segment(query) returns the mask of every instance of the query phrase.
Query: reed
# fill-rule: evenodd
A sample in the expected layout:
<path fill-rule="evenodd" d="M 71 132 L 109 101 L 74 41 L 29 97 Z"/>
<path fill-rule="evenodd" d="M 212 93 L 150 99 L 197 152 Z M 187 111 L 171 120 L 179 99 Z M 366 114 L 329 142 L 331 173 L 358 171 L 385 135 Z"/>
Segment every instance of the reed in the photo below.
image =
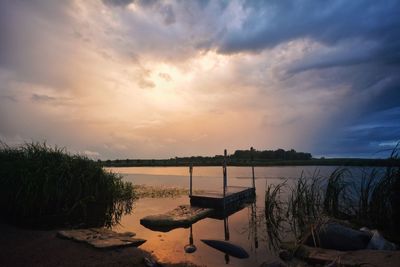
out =
<path fill-rule="evenodd" d="M 265 215 L 267 230 L 267 232 L 270 248 L 277 249 L 283 238 L 282 235 L 284 228 L 283 222 L 285 221 L 285 208 L 284 203 L 281 199 L 281 193 L 286 186 L 286 182 L 273 186 L 275 185 L 268 185 L 265 195 Z"/>
<path fill-rule="evenodd" d="M 291 188 L 288 198 L 288 208 L 285 216 L 290 220 L 290 226 L 296 240 L 299 240 L 304 232 L 317 223 L 321 217 L 323 212 L 322 203 L 323 195 L 321 183 L 322 183 L 322 178 L 316 170 L 311 177 L 305 177 L 303 172 L 294 187 Z"/>
<path fill-rule="evenodd" d="M 352 205 L 349 205 L 350 200 L 349 193 L 349 189 L 351 178 L 351 172 L 346 168 L 336 168 L 327 179 L 327 184 L 324 196 L 323 204 L 325 213 L 330 216 L 337 218 L 344 218 L 346 213 L 343 212 L 343 209 L 351 209 Z"/>
<path fill-rule="evenodd" d="M 286 182 L 275 186 L 269 186 L 266 191 L 265 204 L 265 212 L 267 227 L 274 229 L 269 229 L 280 242 L 283 223 L 288 225 L 296 242 L 306 233 L 313 232 L 313 229 L 327 218 L 346 219 L 359 226 L 365 226 L 383 231 L 388 239 L 396 242 L 400 242 L 400 206 L 400 168 L 395 165 L 387 167 L 383 170 L 374 168 L 365 170 L 360 177 L 354 177 L 351 171 L 345 168 L 336 168 L 329 177 L 321 177 L 317 171 L 308 178 L 302 174 L 293 186 L 289 187 Z M 389 159 L 395 162 L 399 159 L 399 145 L 397 145 L 392 152 Z M 284 192 L 289 196 L 287 202 L 277 200 L 282 198 L 283 187 L 289 190 Z M 287 214 L 282 216 L 283 212 Z"/>
<path fill-rule="evenodd" d="M 123 181 L 121 176 L 106 171 L 97 163 L 81 155 L 71 155 L 63 148 L 49 146 L 44 143 L 28 143 L 15 147 L 10 147 L 1 142 L 0 147 L 0 216 L 2 220 L 21 225 L 40 227 L 79 226 L 110 226 L 118 223 L 122 215 L 131 211 L 133 203 L 134 193 L 132 185 Z"/>

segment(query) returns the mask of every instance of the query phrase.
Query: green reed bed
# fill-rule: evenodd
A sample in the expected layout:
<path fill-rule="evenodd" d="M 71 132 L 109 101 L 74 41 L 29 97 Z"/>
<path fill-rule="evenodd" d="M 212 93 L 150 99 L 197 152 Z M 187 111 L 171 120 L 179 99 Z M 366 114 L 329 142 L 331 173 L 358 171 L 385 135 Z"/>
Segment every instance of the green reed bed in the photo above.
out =
<path fill-rule="evenodd" d="M 121 176 L 104 170 L 99 164 L 81 155 L 71 155 L 61 148 L 53 147 L 39 143 L 28 143 L 15 147 L 10 147 L 0 142 L 0 216 L 2 220 L 16 224 L 36 227 L 83 226 L 110 226 L 117 223 L 122 215 L 131 211 L 134 197 L 134 192 L 132 184 L 123 181 Z"/>
<path fill-rule="evenodd" d="M 282 224 L 289 228 L 297 243 L 308 232 L 312 232 L 315 227 L 327 218 L 345 219 L 358 226 L 365 226 L 378 229 L 384 232 L 386 237 L 396 242 L 400 242 L 400 205 L 400 166 L 388 167 L 383 169 L 370 168 L 362 170 L 361 176 L 355 177 L 349 169 L 341 168 L 335 169 L 329 177 L 321 177 L 317 172 L 307 178 L 303 173 L 295 184 L 290 186 L 285 182 L 276 186 L 271 185 L 266 189 L 265 204 L 265 213 L 267 226 L 270 239 L 277 238 L 282 239 L 283 232 L 278 230 L 282 228 Z M 389 160 L 399 160 L 399 147 L 397 146 L 390 156 Z"/>

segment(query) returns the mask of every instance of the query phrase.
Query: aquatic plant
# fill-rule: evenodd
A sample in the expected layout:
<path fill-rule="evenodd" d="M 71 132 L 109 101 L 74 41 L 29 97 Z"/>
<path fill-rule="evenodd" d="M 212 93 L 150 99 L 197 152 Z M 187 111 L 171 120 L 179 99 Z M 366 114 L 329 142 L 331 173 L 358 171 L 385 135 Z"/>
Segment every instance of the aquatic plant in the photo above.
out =
<path fill-rule="evenodd" d="M 338 218 L 343 218 L 344 214 L 341 211 L 352 206 L 351 205 L 347 205 L 349 201 L 348 192 L 349 183 L 346 178 L 351 177 L 351 172 L 346 168 L 336 168 L 331 174 L 328 178 L 327 184 L 324 196 L 324 211 L 329 215 Z"/>
<path fill-rule="evenodd" d="M 63 148 L 49 146 L 44 143 L 28 143 L 15 147 L 10 147 L 0 142 L 0 219 L 17 224 L 40 227 L 75 226 L 110 226 L 117 223 L 123 214 L 131 211 L 134 197 L 134 191 L 131 183 L 123 182 L 121 176 L 104 170 L 99 164 L 81 155 L 71 155 Z"/>
<path fill-rule="evenodd" d="M 265 195 L 265 215 L 266 227 L 268 238 L 268 242 L 270 249 L 277 249 L 282 241 L 282 232 L 284 231 L 284 227 L 283 223 L 286 220 L 285 215 L 285 208 L 284 203 L 281 199 L 281 194 L 282 190 L 286 187 L 286 181 L 282 183 L 277 185 L 268 185 Z"/>
<path fill-rule="evenodd" d="M 290 220 L 290 226 L 296 239 L 300 239 L 304 232 L 317 223 L 323 212 L 322 203 L 323 196 L 321 183 L 322 178 L 316 170 L 311 177 L 305 177 L 303 172 L 293 188 L 291 188 L 288 199 L 288 208 L 285 216 Z"/>
<path fill-rule="evenodd" d="M 184 196 L 189 194 L 189 189 L 185 188 L 175 187 L 157 186 L 141 185 L 135 185 L 133 186 L 135 193 L 135 198 L 173 198 Z M 199 190 L 195 190 L 194 193 L 196 194 L 200 194 L 204 192 L 205 191 Z"/>
<path fill-rule="evenodd" d="M 303 172 L 293 187 L 289 187 L 286 182 L 274 186 L 270 185 L 266 190 L 265 203 L 265 212 L 268 234 L 273 233 L 272 237 L 279 242 L 282 238 L 282 224 L 286 224 L 291 230 L 296 242 L 307 233 L 313 234 L 314 229 L 328 217 L 348 220 L 359 226 L 367 226 L 371 228 L 377 228 L 388 234 L 388 238 L 395 241 L 400 241 L 400 232 L 398 226 L 400 222 L 400 180 L 400 168 L 395 165 L 386 167 L 384 171 L 373 168 L 363 171 L 361 177 L 354 177 L 350 170 L 343 168 L 336 168 L 329 177 L 323 178 L 316 172 L 310 177 L 305 177 Z M 396 163 L 399 158 L 399 146 L 397 145 L 388 160 Z M 288 202 L 279 201 L 283 188 L 287 188 Z M 287 216 L 281 216 L 284 211 Z"/>

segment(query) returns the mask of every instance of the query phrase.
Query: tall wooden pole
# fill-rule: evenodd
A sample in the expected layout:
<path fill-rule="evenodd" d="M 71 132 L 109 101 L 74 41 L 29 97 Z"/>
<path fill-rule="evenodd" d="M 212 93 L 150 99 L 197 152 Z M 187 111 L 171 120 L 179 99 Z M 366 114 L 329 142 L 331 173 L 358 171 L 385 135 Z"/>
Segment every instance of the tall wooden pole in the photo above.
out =
<path fill-rule="evenodd" d="M 255 148 L 251 147 L 251 156 L 252 172 L 252 185 L 254 189 L 255 187 L 255 179 L 254 164 L 254 149 Z"/>
<path fill-rule="evenodd" d="M 223 170 L 223 196 L 225 199 L 227 187 L 227 151 L 225 148 L 224 153 Z"/>
<path fill-rule="evenodd" d="M 190 179 L 190 185 L 189 196 L 192 196 L 192 180 L 193 166 L 191 162 L 189 167 Z"/>

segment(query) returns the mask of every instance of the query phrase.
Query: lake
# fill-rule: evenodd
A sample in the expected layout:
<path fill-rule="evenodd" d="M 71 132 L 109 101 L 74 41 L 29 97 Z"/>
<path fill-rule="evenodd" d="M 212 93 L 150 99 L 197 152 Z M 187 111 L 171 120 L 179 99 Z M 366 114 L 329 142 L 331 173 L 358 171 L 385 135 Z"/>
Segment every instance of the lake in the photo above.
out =
<path fill-rule="evenodd" d="M 121 220 L 121 225 L 113 228 L 117 231 L 131 231 L 137 233 L 138 237 L 148 240 L 140 248 L 153 253 L 161 262 L 175 262 L 190 261 L 198 265 L 217 266 L 228 264 L 232 266 L 258 266 L 263 262 L 275 259 L 276 255 L 269 247 L 263 219 L 265 194 L 266 185 L 281 183 L 286 180 L 290 184 L 303 174 L 310 177 L 315 173 L 327 177 L 337 166 L 283 166 L 281 167 L 255 167 L 256 185 L 256 202 L 231 215 L 225 220 L 206 218 L 195 223 L 191 228 L 180 228 L 165 232 L 152 231 L 139 224 L 140 219 L 148 215 L 153 215 L 167 212 L 183 204 L 189 204 L 189 197 L 185 196 L 174 198 L 145 198 L 137 200 L 134 205 L 133 212 L 129 215 L 124 216 Z M 161 186 L 187 188 L 189 187 L 189 169 L 185 167 L 128 167 L 124 168 L 106 168 L 112 171 L 123 175 L 124 180 L 132 182 L 137 185 Z M 222 190 L 222 167 L 193 167 L 193 190 Z M 244 248 L 251 256 L 247 259 L 238 259 L 227 255 L 204 244 L 200 239 L 213 239 L 224 240 L 227 236 L 232 243 Z M 252 176 L 251 167 L 228 167 L 228 185 L 252 187 Z M 189 244 L 190 230 L 192 230 L 193 243 L 198 249 L 192 254 L 185 253 L 184 246 Z M 352 167 L 353 171 L 358 169 Z"/>

